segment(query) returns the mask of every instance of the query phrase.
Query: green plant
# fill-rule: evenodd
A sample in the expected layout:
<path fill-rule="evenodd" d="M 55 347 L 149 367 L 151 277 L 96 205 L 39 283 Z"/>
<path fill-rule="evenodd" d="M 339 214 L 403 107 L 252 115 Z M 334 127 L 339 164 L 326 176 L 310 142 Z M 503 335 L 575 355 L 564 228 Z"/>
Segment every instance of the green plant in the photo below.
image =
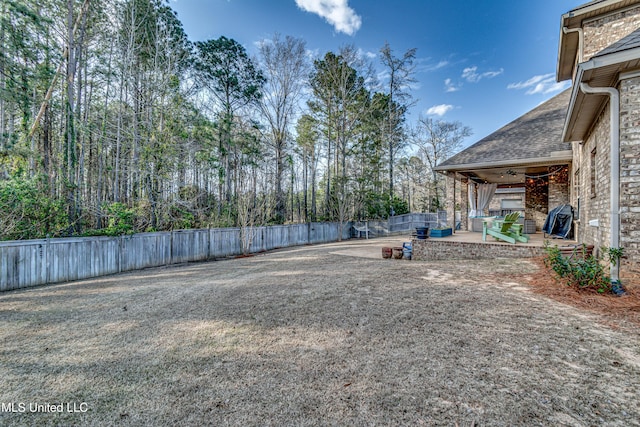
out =
<path fill-rule="evenodd" d="M 114 236 L 125 234 L 132 234 L 134 231 L 134 227 L 135 213 L 133 209 L 122 203 L 118 202 L 104 205 L 103 209 L 108 216 L 108 225 L 104 232 L 105 235 Z"/>
<path fill-rule="evenodd" d="M 583 289 L 587 288 L 596 290 L 600 294 L 611 290 L 611 284 L 603 266 L 595 256 L 586 254 L 586 247 L 584 244 L 581 251 L 574 250 L 572 256 L 568 257 L 564 256 L 561 251 L 556 245 L 552 246 L 545 242 L 544 249 L 546 253 L 544 260 L 545 267 L 552 269 L 559 279 L 563 279 L 568 286 L 574 286 Z"/>
<path fill-rule="evenodd" d="M 64 201 L 50 195 L 50 189 L 45 176 L 41 175 L 31 177 L 17 175 L 5 180 L 0 179 L 0 240 L 20 240 L 60 236 L 69 226 Z"/>
<path fill-rule="evenodd" d="M 560 250 L 557 245 L 552 246 L 545 240 L 544 247 L 546 254 L 544 259 L 544 263 L 547 268 L 551 268 L 556 274 L 560 278 L 564 278 L 568 276 L 570 272 L 570 267 L 568 259 L 563 256 Z"/>
<path fill-rule="evenodd" d="M 624 248 L 603 247 L 602 249 L 603 253 L 607 255 L 609 260 L 610 264 L 614 266 L 619 266 L 619 262 L 620 260 L 624 255 Z"/>

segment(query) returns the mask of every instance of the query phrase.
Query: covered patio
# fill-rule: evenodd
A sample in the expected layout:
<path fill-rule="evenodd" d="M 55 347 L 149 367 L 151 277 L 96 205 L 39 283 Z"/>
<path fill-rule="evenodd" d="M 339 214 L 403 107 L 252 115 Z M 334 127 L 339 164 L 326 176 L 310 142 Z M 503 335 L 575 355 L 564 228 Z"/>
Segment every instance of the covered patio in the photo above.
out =
<path fill-rule="evenodd" d="M 448 224 L 455 229 L 453 238 L 466 231 L 473 233 L 466 240 L 481 239 L 482 217 L 519 211 L 529 226 L 527 233 L 533 235 L 532 242 L 542 242 L 536 238 L 536 232 L 540 232 L 550 210 L 557 206 L 569 203 L 572 168 L 572 154 L 570 145 L 562 142 L 562 132 L 570 93 L 568 89 L 438 165 L 435 169 L 446 176 L 446 200 L 447 218 L 455 218 L 455 212 L 459 211 L 460 224 L 457 230 L 454 223 Z"/>

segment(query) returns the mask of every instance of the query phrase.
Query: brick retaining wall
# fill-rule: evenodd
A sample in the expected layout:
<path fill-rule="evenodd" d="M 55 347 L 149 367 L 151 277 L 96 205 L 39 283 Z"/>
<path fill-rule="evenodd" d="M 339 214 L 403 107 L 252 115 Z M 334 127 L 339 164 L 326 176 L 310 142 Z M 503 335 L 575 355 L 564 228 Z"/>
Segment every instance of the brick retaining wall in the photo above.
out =
<path fill-rule="evenodd" d="M 509 245 L 497 243 L 477 243 L 449 241 L 434 239 L 419 240 L 415 239 L 412 242 L 412 259 L 421 261 L 428 260 L 467 259 L 517 258 L 526 258 L 543 256 L 544 252 L 543 248 L 538 246 L 518 245 Z"/>

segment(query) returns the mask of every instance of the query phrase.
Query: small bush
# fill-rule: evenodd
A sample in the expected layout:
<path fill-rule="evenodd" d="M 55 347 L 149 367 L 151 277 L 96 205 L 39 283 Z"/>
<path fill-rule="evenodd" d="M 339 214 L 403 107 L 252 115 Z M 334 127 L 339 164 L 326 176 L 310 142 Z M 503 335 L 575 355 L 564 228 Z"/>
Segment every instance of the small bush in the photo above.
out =
<path fill-rule="evenodd" d="M 108 227 L 104 231 L 105 235 L 112 236 L 117 236 L 125 234 L 132 234 L 134 230 L 135 211 L 124 204 L 119 202 L 117 202 L 103 205 L 103 209 L 108 216 Z"/>
<path fill-rule="evenodd" d="M 545 243 L 545 249 L 546 255 L 544 259 L 545 266 L 552 269 L 559 279 L 563 280 L 568 286 L 572 286 L 583 289 L 592 289 L 600 293 L 604 293 L 611 290 L 610 278 L 605 274 L 605 270 L 603 266 L 595 256 L 591 255 L 586 256 L 586 246 L 583 245 L 581 254 L 577 249 L 572 257 L 567 257 L 563 256 L 561 250 L 556 246 L 551 246 Z"/>
<path fill-rule="evenodd" d="M 66 206 L 63 200 L 54 198 L 49 195 L 49 188 L 45 177 L 41 175 L 33 177 L 29 177 L 18 175 L 6 180 L 0 180 L 0 240 L 21 240 L 60 236 L 68 227 L 68 218 L 66 212 Z"/>

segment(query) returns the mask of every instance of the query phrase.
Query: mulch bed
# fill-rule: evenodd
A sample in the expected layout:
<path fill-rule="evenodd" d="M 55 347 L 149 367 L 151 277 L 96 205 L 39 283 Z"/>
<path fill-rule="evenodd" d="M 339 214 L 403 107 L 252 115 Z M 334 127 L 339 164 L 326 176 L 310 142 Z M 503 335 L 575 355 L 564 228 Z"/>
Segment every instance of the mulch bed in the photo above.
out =
<path fill-rule="evenodd" d="M 627 295 L 619 297 L 609 293 L 601 295 L 592 289 L 582 289 L 566 285 L 556 278 L 553 271 L 545 266 L 542 257 L 534 260 L 541 273 L 530 275 L 526 278 L 535 293 L 541 294 L 560 302 L 605 316 L 610 321 L 609 326 L 618 327 L 628 323 L 631 327 L 640 325 L 640 274 L 622 271 L 621 279 Z"/>

